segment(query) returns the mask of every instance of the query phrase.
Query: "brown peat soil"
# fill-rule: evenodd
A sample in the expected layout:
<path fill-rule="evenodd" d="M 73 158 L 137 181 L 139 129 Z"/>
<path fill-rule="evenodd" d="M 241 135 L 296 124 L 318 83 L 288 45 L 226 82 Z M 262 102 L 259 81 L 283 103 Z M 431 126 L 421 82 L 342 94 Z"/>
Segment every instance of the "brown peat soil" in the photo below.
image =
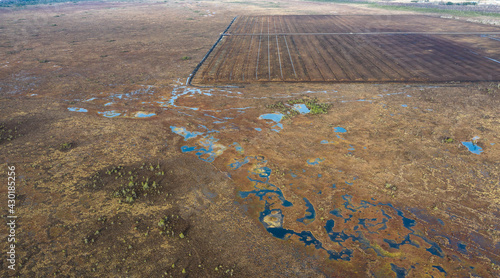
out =
<path fill-rule="evenodd" d="M 482 49 L 500 49 L 500 41 L 493 36 L 500 35 L 500 27 L 488 26 L 436 17 L 412 15 L 394 15 L 383 17 L 376 15 L 303 15 L 299 16 L 282 15 L 278 16 L 242 16 L 236 18 L 200 69 L 200 74 L 194 77 L 195 84 L 228 83 L 247 83 L 256 81 L 375 82 L 436 82 L 459 81 L 500 81 L 500 70 L 498 60 L 488 57 L 489 53 Z M 478 47 L 479 42 L 489 41 L 490 47 Z M 469 39 L 469 44 L 456 42 L 456 39 Z"/>
<path fill-rule="evenodd" d="M 171 1 L 163 2 L 85 2 L 0 10 L 0 207 L 2 212 L 0 277 L 446 277 L 500 277 L 500 122 L 500 88 L 498 82 L 376 83 L 253 82 L 237 88 L 203 88 L 185 85 L 188 76 L 235 16 L 280 15 L 371 15 L 383 18 L 410 13 L 371 9 L 361 5 L 290 1 Z M 496 40 L 488 37 L 452 37 L 448 38 L 500 61 Z M 15 166 L 16 207 L 8 207 L 8 167 Z M 15 270 L 9 270 L 10 228 L 6 225 L 15 215 Z M 449 19 L 450 25 L 461 25 L 461 20 Z"/>

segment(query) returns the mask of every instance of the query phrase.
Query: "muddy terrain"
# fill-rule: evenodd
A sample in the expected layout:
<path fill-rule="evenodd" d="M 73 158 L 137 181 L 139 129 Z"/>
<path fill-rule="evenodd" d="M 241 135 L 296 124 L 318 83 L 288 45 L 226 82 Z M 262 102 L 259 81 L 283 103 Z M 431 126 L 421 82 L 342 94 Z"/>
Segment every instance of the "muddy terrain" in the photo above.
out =
<path fill-rule="evenodd" d="M 500 277 L 500 123 L 500 82 L 492 80 L 476 82 L 381 82 L 359 83 L 311 82 L 238 82 L 234 87 L 199 87 L 186 85 L 187 79 L 235 16 L 290 15 L 368 15 L 383 18 L 406 15 L 411 13 L 373 9 L 368 6 L 298 1 L 212 1 L 144 2 L 80 2 L 0 10 L 0 207 L 2 211 L 0 277 L 452 277 Z M 496 37 L 453 37 L 453 43 L 475 48 L 489 58 L 500 61 Z M 464 19 L 447 19 L 451 27 L 461 25 Z M 14 248 L 16 263 L 6 260 Z M 477 24 L 477 31 L 497 27 Z M 7 185 L 15 175 L 15 191 Z M 15 228 L 6 225 L 15 218 Z"/>

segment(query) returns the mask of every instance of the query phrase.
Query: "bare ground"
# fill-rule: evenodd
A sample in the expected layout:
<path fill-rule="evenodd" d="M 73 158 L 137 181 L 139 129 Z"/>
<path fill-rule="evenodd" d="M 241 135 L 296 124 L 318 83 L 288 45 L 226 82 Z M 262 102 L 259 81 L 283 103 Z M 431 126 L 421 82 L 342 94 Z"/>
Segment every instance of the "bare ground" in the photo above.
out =
<path fill-rule="evenodd" d="M 498 117 L 500 104 L 498 83 L 392 84 L 341 84 L 263 83 L 228 89 L 202 89 L 183 86 L 187 76 L 236 14 L 387 14 L 358 6 L 292 2 L 250 2 L 230 3 L 205 1 L 172 3 L 83 3 L 37 7 L 0 13 L 0 40 L 0 160 L 2 164 L 0 196 L 3 219 L 7 222 L 7 166 L 16 166 L 16 271 L 8 270 L 5 258 L 1 262 L 1 276 L 42 277 L 231 277 L 396 277 L 397 272 L 413 277 L 451 277 L 499 277 L 500 219 L 499 179 L 500 135 Z M 278 111 L 268 106 L 290 100 L 314 98 L 332 105 L 327 114 L 295 116 L 281 121 L 282 126 L 258 116 Z M 473 154 L 460 142 L 471 142 L 476 135 L 483 154 Z M 8 251 L 8 229 L 2 224 L 1 250 Z M 352 250 L 350 258 L 331 259 L 331 253 Z M 245 197 L 240 192 L 256 190 L 273 190 Z M 313 207 L 315 216 L 308 215 L 306 198 Z M 285 233 L 284 240 L 272 235 L 273 230 Z M 335 132 L 337 126 L 347 129 L 345 133 Z M 284 206 L 286 198 L 294 206 Z"/>

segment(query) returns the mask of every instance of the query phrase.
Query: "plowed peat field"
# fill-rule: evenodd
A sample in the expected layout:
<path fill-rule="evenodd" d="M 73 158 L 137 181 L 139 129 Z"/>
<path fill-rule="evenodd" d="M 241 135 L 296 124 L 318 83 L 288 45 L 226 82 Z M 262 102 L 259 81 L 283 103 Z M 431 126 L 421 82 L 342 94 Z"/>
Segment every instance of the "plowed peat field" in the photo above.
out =
<path fill-rule="evenodd" d="M 500 33 L 500 27 L 480 25 L 468 22 L 459 22 L 437 17 L 423 16 L 383 16 L 379 15 L 343 16 L 331 15 L 297 16 L 243 16 L 236 19 L 202 64 L 193 79 L 195 83 L 203 84 L 220 83 L 242 83 L 269 81 L 364 82 L 436 82 L 459 81 L 500 81 L 500 62 L 489 54 L 488 49 L 500 49 L 500 41 L 495 39 Z M 475 47 L 478 42 L 488 40 L 487 46 Z M 469 41 L 468 45 L 462 41 Z"/>

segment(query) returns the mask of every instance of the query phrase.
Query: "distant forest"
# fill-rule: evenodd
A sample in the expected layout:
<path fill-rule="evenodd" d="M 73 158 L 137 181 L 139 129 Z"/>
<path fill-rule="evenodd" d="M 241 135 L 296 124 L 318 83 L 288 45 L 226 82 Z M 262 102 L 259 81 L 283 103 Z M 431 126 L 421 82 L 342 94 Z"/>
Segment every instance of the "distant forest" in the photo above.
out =
<path fill-rule="evenodd" d="M 89 1 L 87 0 L 0 0 L 0 7 L 20 7 L 29 5 L 46 4 L 57 3 L 72 2 L 77 3 L 75 2 L 85 1 Z"/>

